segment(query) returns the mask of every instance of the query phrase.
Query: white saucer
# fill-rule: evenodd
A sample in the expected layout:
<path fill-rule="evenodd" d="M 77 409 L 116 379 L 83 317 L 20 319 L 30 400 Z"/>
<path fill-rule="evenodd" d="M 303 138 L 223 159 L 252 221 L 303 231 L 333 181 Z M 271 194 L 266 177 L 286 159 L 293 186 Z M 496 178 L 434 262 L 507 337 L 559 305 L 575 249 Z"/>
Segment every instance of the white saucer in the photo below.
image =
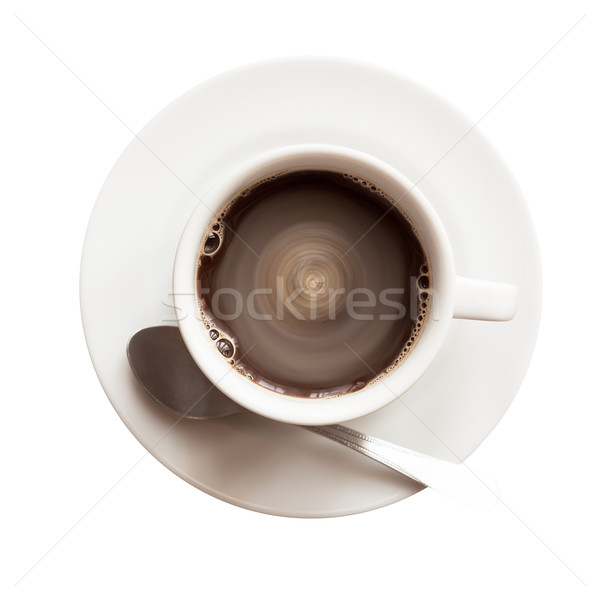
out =
<path fill-rule="evenodd" d="M 178 238 L 198 198 L 232 166 L 254 154 L 285 145 L 310 142 L 346 145 L 372 154 L 394 165 L 416 183 L 436 208 L 451 238 L 460 275 L 515 283 L 520 289 L 518 316 L 509 323 L 454 321 L 444 347 L 426 375 L 400 400 L 370 416 L 351 422 L 352 427 L 428 454 L 453 460 L 466 458 L 493 429 L 510 404 L 525 374 L 537 334 L 541 296 L 541 276 L 536 238 L 526 205 L 516 184 L 501 158 L 475 128 L 430 171 L 473 124 L 439 97 L 390 72 L 364 64 L 336 59 L 303 58 L 262 63 L 234 70 L 198 86 L 168 106 L 143 129 L 118 160 L 99 195 L 86 236 L 81 269 L 81 305 L 87 343 L 98 376 L 114 408 L 141 444 L 169 469 L 193 485 L 221 499 L 249 509 L 287 516 L 330 516 L 356 513 L 399 501 L 421 488 L 385 467 L 307 431 L 247 414 L 211 421 L 183 420 L 165 435 L 177 419 L 143 394 L 130 372 L 125 352 L 128 339 L 142 327 L 175 322 L 170 300 L 172 266 Z"/>

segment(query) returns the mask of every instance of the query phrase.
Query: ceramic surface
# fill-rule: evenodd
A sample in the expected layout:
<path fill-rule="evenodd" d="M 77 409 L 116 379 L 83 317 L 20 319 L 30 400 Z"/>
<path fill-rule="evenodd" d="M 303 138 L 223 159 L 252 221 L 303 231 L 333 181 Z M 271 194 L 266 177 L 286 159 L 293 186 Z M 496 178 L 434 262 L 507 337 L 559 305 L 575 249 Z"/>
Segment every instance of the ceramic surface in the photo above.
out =
<path fill-rule="evenodd" d="M 467 279 L 456 275 L 452 248 L 438 215 L 417 187 L 391 166 L 367 154 L 338 146 L 318 144 L 305 144 L 281 148 L 253 158 L 228 174 L 223 181 L 200 199 L 181 236 L 176 255 L 173 274 L 173 298 L 181 334 L 191 355 L 199 367 L 226 396 L 256 413 L 280 421 L 304 425 L 332 424 L 361 417 L 380 409 L 404 394 L 428 369 L 444 341 L 450 322 L 458 305 L 462 318 L 469 318 L 473 314 L 484 320 L 510 320 L 516 312 L 518 288 L 511 284 Z M 382 189 L 398 202 L 418 231 L 428 257 L 432 302 L 420 336 L 400 366 L 375 383 L 353 393 L 320 400 L 285 395 L 256 384 L 234 370 L 219 352 L 210 338 L 200 314 L 196 292 L 198 263 L 204 239 L 218 213 L 243 189 L 254 182 L 278 172 L 301 167 L 313 168 L 317 165 L 358 174 Z M 354 351 L 361 353 L 359 345 Z"/>
<path fill-rule="evenodd" d="M 506 165 L 476 128 L 461 139 L 473 124 L 438 96 L 393 73 L 368 65 L 340 59 L 282 59 L 233 70 L 198 86 L 168 106 L 147 125 L 121 155 L 104 184 L 89 223 L 81 266 L 81 309 L 88 348 L 100 380 L 113 407 L 143 446 L 169 469 L 196 487 L 235 505 L 268 513 L 291 516 L 329 516 L 351 514 L 390 504 L 417 492 L 421 487 L 389 469 L 303 429 L 249 414 L 211 421 L 180 420 L 157 405 L 141 391 L 129 369 L 125 352 L 127 341 L 139 328 L 176 322 L 171 293 L 172 268 L 179 237 L 199 198 L 234 166 L 261 152 L 292 144 L 317 143 L 347 146 L 382 159 L 416 182 L 440 216 L 451 242 L 458 272 L 468 277 L 513 283 L 520 289 L 517 316 L 508 323 L 452 320 L 446 340 L 429 370 L 403 397 L 375 413 L 350 422 L 351 427 L 434 456 L 452 460 L 465 459 L 494 428 L 514 398 L 528 365 L 539 326 L 541 279 L 536 238 L 525 202 Z"/>

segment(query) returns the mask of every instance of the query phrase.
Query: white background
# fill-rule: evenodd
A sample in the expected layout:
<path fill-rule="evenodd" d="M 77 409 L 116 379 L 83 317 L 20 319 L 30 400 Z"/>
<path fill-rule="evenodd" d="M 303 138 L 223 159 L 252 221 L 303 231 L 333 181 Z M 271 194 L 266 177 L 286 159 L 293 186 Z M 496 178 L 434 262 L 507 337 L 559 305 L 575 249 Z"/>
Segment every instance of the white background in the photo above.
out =
<path fill-rule="evenodd" d="M 305 0 L 295 3 L 255 0 L 248 2 L 4 2 L 0 28 L 0 173 L 2 285 L 2 416 L 1 569 L 3 597 L 30 598 L 192 598 L 358 598 L 579 598 L 598 593 L 600 559 L 597 479 L 599 450 L 598 334 L 598 177 L 600 24 L 592 2 L 406 2 Z M 505 418 L 467 463 L 498 480 L 504 504 L 487 513 L 475 513 L 427 490 L 403 502 L 366 514 L 327 520 L 298 520 L 256 514 L 218 501 L 193 488 L 148 456 L 121 422 L 101 389 L 86 351 L 79 315 L 78 269 L 85 228 L 101 184 L 132 134 L 82 82 L 136 132 L 171 100 L 198 83 L 229 68 L 269 57 L 308 54 L 354 57 L 390 67 L 441 93 L 476 121 L 506 159 L 527 197 L 538 231 L 544 269 L 544 307 L 538 344 L 526 379 Z"/>

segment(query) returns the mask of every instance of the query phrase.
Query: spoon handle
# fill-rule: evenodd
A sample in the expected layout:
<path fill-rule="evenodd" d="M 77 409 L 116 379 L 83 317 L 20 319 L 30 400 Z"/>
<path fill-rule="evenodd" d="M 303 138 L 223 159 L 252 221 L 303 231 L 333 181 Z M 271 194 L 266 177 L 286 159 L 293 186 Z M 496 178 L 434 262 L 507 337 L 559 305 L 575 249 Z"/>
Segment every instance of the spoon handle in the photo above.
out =
<path fill-rule="evenodd" d="M 486 481 L 462 463 L 455 463 L 431 457 L 362 433 L 341 425 L 330 425 L 328 426 L 306 426 L 305 428 L 356 451 L 389 467 L 465 505 L 478 510 L 489 510 L 494 507 L 499 499 L 495 482 Z"/>

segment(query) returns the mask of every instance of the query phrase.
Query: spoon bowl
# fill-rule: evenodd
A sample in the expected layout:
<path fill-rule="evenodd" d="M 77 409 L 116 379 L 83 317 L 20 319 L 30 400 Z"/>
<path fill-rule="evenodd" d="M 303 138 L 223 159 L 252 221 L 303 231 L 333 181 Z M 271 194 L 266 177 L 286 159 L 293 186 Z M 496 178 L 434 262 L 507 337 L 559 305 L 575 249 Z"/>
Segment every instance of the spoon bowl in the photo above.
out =
<path fill-rule="evenodd" d="M 165 326 L 158 326 L 140 330 L 131 339 L 127 348 L 127 355 L 132 371 L 141 387 L 155 401 L 177 415 L 195 419 L 219 418 L 242 412 L 248 411 L 230 399 L 212 384 L 196 364 L 187 349 L 177 327 Z"/>

